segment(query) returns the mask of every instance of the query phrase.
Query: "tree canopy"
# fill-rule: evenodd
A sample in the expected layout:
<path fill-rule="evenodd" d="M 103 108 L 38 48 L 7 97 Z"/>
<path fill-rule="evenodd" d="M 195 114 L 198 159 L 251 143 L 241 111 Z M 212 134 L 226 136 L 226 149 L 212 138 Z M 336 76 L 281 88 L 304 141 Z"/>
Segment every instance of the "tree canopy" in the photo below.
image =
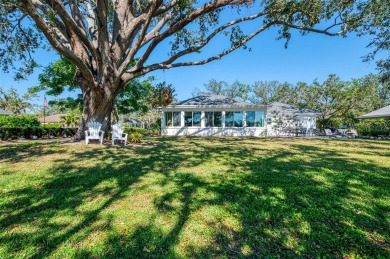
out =
<path fill-rule="evenodd" d="M 361 78 L 344 81 L 332 73 L 327 79 L 322 82 L 315 80 L 311 83 L 299 82 L 295 84 L 286 82 L 272 81 L 257 81 L 250 85 L 236 82 L 230 85 L 226 82 L 212 79 L 204 85 L 204 91 L 197 88 L 192 95 L 212 94 L 226 95 L 232 98 L 237 98 L 245 101 L 249 100 L 253 103 L 267 105 L 273 102 L 280 102 L 320 112 L 320 119 L 325 123 L 330 119 L 339 118 L 345 121 L 367 112 L 384 107 L 386 105 L 390 104 L 390 84 L 387 82 L 382 82 L 379 76 L 370 74 Z M 245 90 L 231 91 L 237 89 L 234 85 L 245 85 Z"/>

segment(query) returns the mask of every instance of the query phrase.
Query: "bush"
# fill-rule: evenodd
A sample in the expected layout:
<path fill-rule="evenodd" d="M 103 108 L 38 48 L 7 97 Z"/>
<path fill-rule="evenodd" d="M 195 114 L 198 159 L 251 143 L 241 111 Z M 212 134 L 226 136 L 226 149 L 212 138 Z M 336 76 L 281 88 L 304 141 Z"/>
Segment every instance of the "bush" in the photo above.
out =
<path fill-rule="evenodd" d="M 151 124 L 150 128 L 148 132 L 148 135 L 160 135 L 161 129 L 161 119 L 159 118 L 155 123 Z"/>
<path fill-rule="evenodd" d="M 147 135 L 148 131 L 146 129 L 137 127 L 131 127 L 126 124 L 124 124 L 124 133 L 126 133 L 130 135 L 132 133 L 137 133 L 141 134 L 141 136 Z"/>
<path fill-rule="evenodd" d="M 323 130 L 324 129 L 327 127 L 332 127 L 338 129 L 340 128 L 342 124 L 342 120 L 339 118 L 334 118 L 322 119 L 318 118 L 317 121 L 317 126 L 321 129 Z"/>
<path fill-rule="evenodd" d="M 70 136 L 74 136 L 77 132 L 77 128 L 54 128 L 39 126 L 37 127 L 0 127 L 0 139 L 3 140 L 12 139 L 16 139 L 21 137 L 28 138 L 32 138 L 32 136 L 37 136 L 38 138 L 54 136 L 55 137 L 61 137 L 64 135 Z"/>
<path fill-rule="evenodd" d="M 374 120 L 364 120 L 361 122 L 355 125 L 356 128 L 359 135 L 364 136 L 371 136 L 375 137 L 382 136 L 389 137 L 390 135 L 390 120 L 381 119 L 378 119 Z"/>
<path fill-rule="evenodd" d="M 49 124 L 44 124 L 44 126 L 42 127 L 49 128 L 60 128 L 64 125 L 60 123 L 47 123 Z"/>
<path fill-rule="evenodd" d="M 3 127 L 18 128 L 22 127 L 27 128 L 33 128 L 37 127 L 41 124 L 40 123 L 34 115 L 21 115 L 17 116 L 0 116 L 0 128 Z"/>
<path fill-rule="evenodd" d="M 127 137 L 128 142 L 135 143 L 140 143 L 142 138 L 142 134 L 141 134 L 137 132 L 132 132 L 134 133 L 131 133 L 128 135 L 128 139 Z"/>

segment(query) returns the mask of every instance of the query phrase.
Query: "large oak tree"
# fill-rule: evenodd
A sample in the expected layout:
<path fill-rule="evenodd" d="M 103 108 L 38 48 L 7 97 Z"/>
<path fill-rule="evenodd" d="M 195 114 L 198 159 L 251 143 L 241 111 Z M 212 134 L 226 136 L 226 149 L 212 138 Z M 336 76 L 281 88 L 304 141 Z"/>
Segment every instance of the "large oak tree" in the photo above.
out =
<path fill-rule="evenodd" d="M 108 127 L 114 100 L 130 80 L 156 70 L 185 66 L 200 65 L 219 59 L 237 49 L 246 46 L 247 42 L 271 27 L 277 27 L 279 31 L 279 38 L 289 40 L 291 36 L 290 29 L 298 29 L 304 34 L 308 32 L 322 33 L 328 35 L 342 35 L 349 30 L 348 25 L 357 17 L 355 1 L 342 1 L 300 0 L 291 1 L 275 0 L 252 1 L 248 0 L 217 0 L 211 1 L 177 0 L 168 1 L 163 0 L 23 0 L 1 0 L 0 5 L 0 46 L 0 64 L 5 71 L 12 68 L 14 60 L 25 60 L 24 66 L 19 67 L 20 77 L 29 73 L 36 64 L 31 53 L 37 48 L 47 45 L 72 62 L 77 67 L 74 78 L 83 95 L 84 106 L 79 128 L 80 135 L 89 120 L 103 122 L 104 129 Z M 214 54 L 208 57 L 193 55 L 200 52 L 204 47 L 224 37 L 228 40 L 228 44 L 213 45 Z M 252 23 L 246 28 L 245 23 Z M 163 49 L 169 46 L 169 50 Z"/>

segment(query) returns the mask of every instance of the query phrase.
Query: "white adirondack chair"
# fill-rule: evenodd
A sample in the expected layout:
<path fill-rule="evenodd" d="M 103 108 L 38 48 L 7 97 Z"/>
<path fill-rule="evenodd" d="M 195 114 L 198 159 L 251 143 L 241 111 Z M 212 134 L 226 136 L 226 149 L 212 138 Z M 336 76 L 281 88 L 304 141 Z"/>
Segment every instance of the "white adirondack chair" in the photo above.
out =
<path fill-rule="evenodd" d="M 89 144 L 89 140 L 95 139 L 99 140 L 101 145 L 102 145 L 104 135 L 104 131 L 100 130 L 102 125 L 101 123 L 97 122 L 88 122 L 87 127 L 88 125 L 88 130 L 85 131 L 85 138 L 86 144 L 87 146 Z"/>
<path fill-rule="evenodd" d="M 120 142 L 124 141 L 124 145 L 126 145 L 128 133 L 124 133 L 124 128 L 123 124 L 119 124 L 121 123 L 112 125 L 112 145 L 114 145 L 114 141 L 117 140 L 122 141 Z"/>

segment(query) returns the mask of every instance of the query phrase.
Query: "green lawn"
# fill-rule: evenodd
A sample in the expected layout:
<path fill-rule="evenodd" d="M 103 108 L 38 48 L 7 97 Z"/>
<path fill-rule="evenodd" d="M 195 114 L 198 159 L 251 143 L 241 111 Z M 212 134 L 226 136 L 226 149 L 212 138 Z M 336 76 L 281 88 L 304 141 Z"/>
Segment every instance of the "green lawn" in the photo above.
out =
<path fill-rule="evenodd" d="M 180 257 L 288 257 L 390 257 L 390 141 L 378 141 L 299 139 L 169 138 L 151 138 L 146 145 L 128 147 L 70 144 L 53 144 L 33 143 L 0 145 L 0 258 L 53 257 L 57 258 L 72 257 L 152 257 L 167 258 Z"/>

